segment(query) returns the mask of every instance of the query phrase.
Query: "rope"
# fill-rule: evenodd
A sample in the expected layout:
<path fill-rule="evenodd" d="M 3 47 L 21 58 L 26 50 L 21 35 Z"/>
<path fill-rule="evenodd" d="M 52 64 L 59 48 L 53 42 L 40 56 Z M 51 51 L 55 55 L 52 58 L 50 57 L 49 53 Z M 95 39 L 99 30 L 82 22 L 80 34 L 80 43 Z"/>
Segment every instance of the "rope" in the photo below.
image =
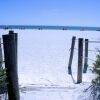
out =
<path fill-rule="evenodd" d="M 100 41 L 89 41 L 89 43 L 100 43 Z"/>
<path fill-rule="evenodd" d="M 89 50 L 87 51 L 94 52 L 98 52 L 95 50 Z M 77 50 L 79 49 L 75 48 L 73 49 Z M 69 52 L 71 49 L 70 47 Z"/>
<path fill-rule="evenodd" d="M 0 44 L 4 44 L 2 43 L 0 43 Z"/>
<path fill-rule="evenodd" d="M 100 43 L 100 41 L 88 41 L 88 43 Z M 78 39 L 74 40 L 78 42 Z M 82 41 L 85 42 L 87 41 Z"/>
<path fill-rule="evenodd" d="M 94 62 L 96 61 L 92 59 L 87 57 L 88 59 Z"/>
<path fill-rule="evenodd" d="M 5 63 L 5 61 L 0 61 L 0 65 L 1 64 Z"/>
<path fill-rule="evenodd" d="M 74 84 L 76 84 L 75 80 L 71 72 L 71 77 Z"/>

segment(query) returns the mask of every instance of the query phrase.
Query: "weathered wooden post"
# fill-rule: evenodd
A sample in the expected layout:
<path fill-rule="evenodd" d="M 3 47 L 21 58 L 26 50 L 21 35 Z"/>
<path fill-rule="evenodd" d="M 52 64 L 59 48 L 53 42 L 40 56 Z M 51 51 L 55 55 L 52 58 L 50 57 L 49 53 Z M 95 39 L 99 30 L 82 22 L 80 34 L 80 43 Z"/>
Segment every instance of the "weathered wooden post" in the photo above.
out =
<path fill-rule="evenodd" d="M 88 39 L 85 39 L 85 48 L 84 61 L 84 66 L 83 73 L 86 73 L 87 72 L 88 62 Z"/>
<path fill-rule="evenodd" d="M 2 50 L 1 41 L 1 37 L 0 40 L 0 69 L 2 66 L 3 61 Z"/>
<path fill-rule="evenodd" d="M 74 35 L 72 38 L 72 42 L 71 46 L 70 55 L 68 66 L 68 74 L 72 74 L 71 66 L 72 64 L 73 55 L 74 51 L 75 41 L 76 37 Z"/>
<path fill-rule="evenodd" d="M 15 42 L 16 40 L 15 44 L 16 56 L 16 67 L 17 65 L 17 48 L 18 38 L 18 34 L 16 33 L 13 32 L 15 31 L 9 31 L 10 36 L 11 35 L 15 35 Z"/>
<path fill-rule="evenodd" d="M 78 41 L 78 68 L 77 79 L 77 83 L 81 83 L 82 81 L 82 69 L 83 57 L 83 38 L 79 38 Z"/>
<path fill-rule="evenodd" d="M 3 35 L 3 41 L 4 51 L 5 65 L 6 69 L 7 68 L 6 72 L 7 76 L 7 80 L 8 84 L 7 83 L 8 92 L 8 96 L 9 100 L 20 100 L 19 92 L 18 79 L 17 64 L 17 36 L 13 31 L 9 31 L 9 34 L 5 35 Z"/>

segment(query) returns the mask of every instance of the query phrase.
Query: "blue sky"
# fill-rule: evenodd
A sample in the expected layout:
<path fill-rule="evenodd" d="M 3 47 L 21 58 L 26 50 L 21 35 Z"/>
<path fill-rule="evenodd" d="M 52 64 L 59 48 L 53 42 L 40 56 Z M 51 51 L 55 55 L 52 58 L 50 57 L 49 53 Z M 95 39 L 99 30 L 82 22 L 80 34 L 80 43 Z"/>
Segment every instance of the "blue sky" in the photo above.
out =
<path fill-rule="evenodd" d="M 41 25 L 66 25 L 89 26 L 100 26 L 100 0 L 0 0 L 0 24 L 18 24 Z"/>

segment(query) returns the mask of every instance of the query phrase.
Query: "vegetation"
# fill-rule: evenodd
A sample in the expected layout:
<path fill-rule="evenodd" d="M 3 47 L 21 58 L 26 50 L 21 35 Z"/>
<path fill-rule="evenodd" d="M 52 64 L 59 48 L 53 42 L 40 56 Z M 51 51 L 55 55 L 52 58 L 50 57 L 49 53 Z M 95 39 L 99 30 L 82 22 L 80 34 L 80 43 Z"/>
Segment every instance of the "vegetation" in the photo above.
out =
<path fill-rule="evenodd" d="M 93 67 L 92 71 L 95 75 L 95 77 L 92 81 L 92 85 L 90 86 L 91 92 L 91 96 L 89 96 L 93 99 L 91 100 L 100 100 L 100 51 L 98 49 L 98 53 L 96 57 L 96 61 L 93 63 Z"/>
<path fill-rule="evenodd" d="M 100 51 L 98 51 L 98 56 L 97 54 L 95 63 L 93 63 L 94 66 L 92 72 L 96 74 L 96 78 L 92 80 L 92 84 L 99 85 L 100 85 Z"/>
<path fill-rule="evenodd" d="M 5 93 L 3 92 L 7 91 L 7 87 L 6 74 L 6 69 L 2 67 L 0 69 L 0 94 Z"/>

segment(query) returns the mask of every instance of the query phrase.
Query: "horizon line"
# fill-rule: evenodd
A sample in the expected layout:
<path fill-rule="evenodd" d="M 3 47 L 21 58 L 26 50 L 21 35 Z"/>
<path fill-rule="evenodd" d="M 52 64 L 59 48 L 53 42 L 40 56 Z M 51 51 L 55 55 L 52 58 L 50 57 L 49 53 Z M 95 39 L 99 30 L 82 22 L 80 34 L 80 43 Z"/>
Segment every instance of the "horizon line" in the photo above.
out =
<path fill-rule="evenodd" d="M 41 30 L 73 30 L 86 31 L 100 31 L 100 27 L 88 26 L 69 26 L 57 25 L 59 26 L 55 25 L 0 25 L 0 29 L 6 29 L 4 30 L 13 29 L 19 29 L 23 30 L 25 29 L 29 29 L 36 30 L 34 29 Z"/>

